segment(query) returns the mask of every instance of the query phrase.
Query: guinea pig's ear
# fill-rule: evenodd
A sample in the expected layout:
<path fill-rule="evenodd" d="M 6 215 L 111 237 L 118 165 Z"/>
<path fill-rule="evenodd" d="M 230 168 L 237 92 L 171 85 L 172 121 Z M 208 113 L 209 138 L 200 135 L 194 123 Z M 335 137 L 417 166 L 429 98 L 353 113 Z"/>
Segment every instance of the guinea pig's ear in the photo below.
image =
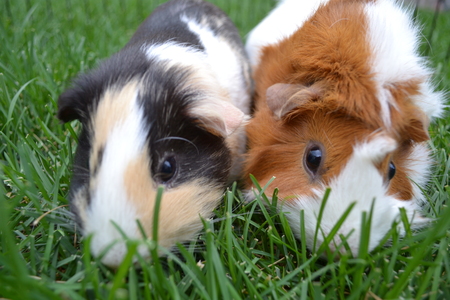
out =
<path fill-rule="evenodd" d="M 418 118 L 414 118 L 411 120 L 409 128 L 407 129 L 411 139 L 412 140 L 416 142 L 423 142 L 429 140 L 429 135 L 428 131 L 429 121 L 428 117 L 424 114 L 422 116 Z"/>
<path fill-rule="evenodd" d="M 266 92 L 266 99 L 268 107 L 271 109 L 276 119 L 281 119 L 288 113 L 294 109 L 298 107 L 311 101 L 317 100 L 322 94 L 321 89 L 317 84 L 313 85 L 309 87 L 299 84 L 292 84 L 278 83 L 269 87 Z"/>
<path fill-rule="evenodd" d="M 61 94 L 58 100 L 58 111 L 57 116 L 61 121 L 65 123 L 77 119 L 81 119 L 83 108 L 82 100 L 78 99 L 77 93 L 74 89 L 70 89 Z"/>
<path fill-rule="evenodd" d="M 190 109 L 190 115 L 198 120 L 200 126 L 209 132 L 215 135 L 224 137 L 225 138 L 230 135 L 244 123 L 247 119 L 246 115 L 239 109 L 227 101 L 219 100 L 210 100 L 206 101 L 202 101 L 197 105 Z"/>
<path fill-rule="evenodd" d="M 87 111 L 88 102 L 93 96 L 89 94 L 80 86 L 76 86 L 67 90 L 61 94 L 58 100 L 58 109 L 57 116 L 61 121 L 65 123 L 76 119 L 78 120 L 82 120 L 86 117 Z"/>

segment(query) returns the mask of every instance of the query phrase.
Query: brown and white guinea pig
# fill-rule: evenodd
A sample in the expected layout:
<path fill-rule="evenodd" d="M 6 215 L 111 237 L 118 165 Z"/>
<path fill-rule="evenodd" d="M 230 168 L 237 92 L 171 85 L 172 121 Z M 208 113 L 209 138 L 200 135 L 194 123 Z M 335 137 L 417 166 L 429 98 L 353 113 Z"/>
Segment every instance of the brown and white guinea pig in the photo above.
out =
<path fill-rule="evenodd" d="M 352 253 L 358 254 L 363 211 L 369 212 L 375 198 L 369 245 L 370 250 L 377 246 L 400 215 L 399 208 L 404 208 L 413 226 L 420 226 L 428 221 L 417 212 L 425 198 L 421 191 L 429 178 L 431 165 L 428 130 L 429 122 L 443 113 L 443 94 L 434 91 L 430 81 L 431 72 L 418 54 L 419 31 L 408 11 L 391 0 L 347 1 L 343 0 L 317 1 L 284 0 L 250 33 L 246 47 L 254 69 L 255 93 L 255 114 L 247 128 L 249 150 L 244 174 L 253 174 L 262 186 L 273 176 L 277 177 L 267 191 L 269 196 L 277 186 L 281 199 L 280 210 L 284 211 L 296 236 L 300 238 L 300 211 L 304 210 L 305 237 L 309 248 L 319 247 L 340 218 L 352 203 L 356 203 L 329 247 L 333 251 L 345 251 L 340 235 L 344 235 Z M 316 243 L 314 239 L 321 203 L 327 187 L 332 188 L 324 210 Z M 251 181 L 246 182 L 248 199 L 254 197 Z"/>
<path fill-rule="evenodd" d="M 199 0 L 173 0 L 160 6 L 147 18 L 124 48 L 100 64 L 98 68 L 77 78 L 72 87 L 60 95 L 58 116 L 64 123 L 78 118 L 82 124 L 74 165 L 69 197 L 71 206 L 84 235 L 92 234 L 91 251 L 96 256 L 115 241 L 122 238 L 112 221 L 116 223 L 129 238 L 142 238 L 136 220 L 140 221 L 148 237 L 151 237 L 156 193 L 159 184 L 165 187 L 159 214 L 158 238 L 160 245 L 169 248 L 180 242 L 191 240 L 202 227 L 201 218 L 209 218 L 221 199 L 227 185 L 239 176 L 242 166 L 242 155 L 245 149 L 245 131 L 243 127 L 250 109 L 251 85 L 250 67 L 238 31 L 225 13 L 212 4 Z M 102 258 L 105 264 L 114 267 L 120 264 L 126 253 L 125 243 L 121 240 Z M 147 249 L 138 249 L 141 255 L 148 256 Z"/>

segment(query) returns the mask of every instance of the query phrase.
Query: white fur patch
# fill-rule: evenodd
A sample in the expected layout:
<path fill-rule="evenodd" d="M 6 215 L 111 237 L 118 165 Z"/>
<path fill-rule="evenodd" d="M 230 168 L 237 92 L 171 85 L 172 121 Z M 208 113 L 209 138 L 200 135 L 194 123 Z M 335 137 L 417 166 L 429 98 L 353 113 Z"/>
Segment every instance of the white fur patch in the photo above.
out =
<path fill-rule="evenodd" d="M 399 200 L 392 196 L 387 195 L 388 190 L 383 177 L 374 164 L 396 149 L 395 140 L 379 135 L 367 143 L 363 143 L 354 147 L 354 153 L 338 176 L 332 180 L 330 184 L 331 192 L 324 210 L 320 226 L 326 237 L 339 219 L 352 203 L 356 204 L 334 238 L 334 242 L 329 245 L 332 250 L 346 251 L 334 248 L 342 242 L 337 235 L 341 234 L 345 236 L 351 235 L 346 239 L 353 255 L 357 255 L 361 236 L 362 212 L 370 213 L 372 202 L 375 199 L 369 244 L 369 251 L 376 247 L 391 227 L 393 222 L 398 219 L 399 213 L 398 207 L 404 207 L 410 220 L 414 217 L 415 211 L 418 207 L 415 201 L 405 201 Z M 315 197 L 298 196 L 295 200 L 291 200 L 281 207 L 283 211 L 288 212 L 287 217 L 295 234 L 300 238 L 300 211 L 304 210 L 304 220 L 308 247 L 312 249 L 314 242 L 314 235 L 321 204 L 326 187 L 324 186 L 319 190 L 315 190 Z M 316 249 L 325 241 L 320 231 L 317 240 Z"/>
<path fill-rule="evenodd" d="M 425 143 L 420 143 L 413 146 L 411 153 L 408 158 L 408 162 L 405 167 L 408 171 L 407 172 L 407 177 L 411 180 L 413 190 L 414 200 L 419 204 L 425 203 L 425 198 L 420 188 L 424 188 L 428 182 L 430 174 L 430 169 L 432 162 L 430 155 L 430 151 Z"/>
<path fill-rule="evenodd" d="M 209 66 L 220 84 L 228 93 L 232 104 L 239 108 L 246 114 L 250 114 L 250 99 L 246 82 L 242 72 L 242 62 L 240 62 L 235 50 L 231 47 L 229 43 L 219 37 L 215 36 L 214 32 L 209 28 L 198 23 L 196 20 L 184 16 L 180 19 L 187 24 L 190 31 L 197 35 L 205 49 L 206 54 L 205 61 Z"/>
<path fill-rule="evenodd" d="M 159 44 L 143 45 L 142 49 L 150 61 L 154 59 L 158 60 L 163 61 L 168 64 L 167 66 L 168 68 L 172 67 L 176 65 L 186 67 L 199 66 L 204 66 L 205 54 L 197 49 L 171 41 L 165 43 Z"/>
<path fill-rule="evenodd" d="M 256 67 L 259 63 L 261 49 L 266 46 L 278 43 L 278 42 L 294 33 L 297 29 L 301 27 L 306 20 L 313 15 L 320 5 L 328 2 L 330 0 L 312 0 L 308 1 L 292 0 L 282 0 L 275 9 L 272 10 L 266 18 L 261 21 L 249 34 L 247 39 L 246 48 L 252 68 Z"/>
<path fill-rule="evenodd" d="M 215 93 L 218 95 L 222 94 L 220 98 L 225 99 L 229 102 L 237 107 L 247 115 L 250 109 L 250 98 L 246 81 L 242 73 L 242 65 L 235 51 L 229 43 L 219 37 L 215 36 L 213 31 L 192 19 L 184 16 L 180 20 L 186 23 L 190 31 L 197 35 L 205 49 L 205 53 L 192 47 L 180 44 L 172 41 L 161 44 L 146 45 L 142 48 L 148 59 L 156 59 L 162 61 L 167 64 L 167 68 L 174 66 L 187 67 L 196 72 L 193 76 L 199 81 L 203 81 L 207 85 L 215 87 Z M 223 91 L 227 94 L 227 98 L 223 98 Z"/>
<path fill-rule="evenodd" d="M 383 120 L 388 127 L 390 122 L 389 104 L 396 108 L 395 101 L 385 86 L 395 83 L 407 82 L 411 80 L 422 80 L 421 91 L 422 95 L 417 96 L 413 98 L 417 105 L 426 113 L 429 118 L 438 117 L 442 112 L 442 95 L 434 92 L 429 80 L 431 72 L 426 66 L 424 59 L 419 56 L 418 51 L 419 37 L 420 37 L 418 28 L 412 20 L 411 13 L 407 11 L 394 1 L 388 0 L 379 0 L 365 4 L 365 13 L 368 21 L 367 36 L 372 52 L 372 60 L 371 67 L 377 83 L 378 95 L 382 110 Z"/>
<path fill-rule="evenodd" d="M 190 84 L 195 84 L 195 87 L 208 94 L 206 101 L 214 101 L 212 100 L 226 101 L 234 105 L 244 112 L 249 112 L 250 98 L 243 79 L 240 72 L 238 61 L 228 44 L 217 39 L 209 29 L 202 27 L 193 21 L 189 21 L 188 25 L 200 38 L 206 49 L 206 53 L 202 52 L 191 47 L 182 45 L 174 42 L 169 42 L 162 44 L 158 44 L 142 47 L 149 60 L 154 59 L 164 62 L 167 69 L 174 66 L 187 67 L 193 72 Z"/>
<path fill-rule="evenodd" d="M 115 240 L 122 240 L 122 236 L 110 221 L 113 220 L 129 238 L 139 238 L 139 233 L 136 222 L 138 218 L 138 213 L 132 203 L 128 199 L 124 183 L 124 173 L 130 162 L 137 157 L 144 150 L 146 141 L 146 131 L 143 119 L 143 114 L 137 104 L 138 88 L 127 94 L 112 92 L 113 97 L 105 97 L 99 102 L 98 114 L 108 113 L 108 108 L 102 111 L 103 107 L 118 105 L 126 109 L 121 116 L 109 116 L 117 119 L 111 123 L 104 148 L 101 164 L 97 176 L 91 180 L 91 200 L 87 212 L 86 222 L 84 226 L 85 235 L 93 234 L 91 246 L 92 253 L 96 256 Z M 126 252 L 126 244 L 122 241 L 114 245 L 103 259 L 103 264 L 117 266 L 122 260 Z M 127 102 L 120 104 L 117 102 Z M 94 127 L 96 126 L 94 119 Z"/>

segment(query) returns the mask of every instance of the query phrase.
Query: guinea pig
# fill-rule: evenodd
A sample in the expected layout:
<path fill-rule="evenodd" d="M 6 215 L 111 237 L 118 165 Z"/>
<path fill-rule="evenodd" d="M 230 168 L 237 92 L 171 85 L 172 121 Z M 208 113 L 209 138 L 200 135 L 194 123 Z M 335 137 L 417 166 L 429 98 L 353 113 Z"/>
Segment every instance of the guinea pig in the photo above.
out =
<path fill-rule="evenodd" d="M 426 185 L 430 175 L 432 162 L 427 144 L 429 123 L 443 113 L 443 94 L 435 91 L 430 81 L 431 73 L 424 59 L 418 55 L 419 29 L 414 23 L 410 12 L 392 0 L 352 1 L 339 0 L 319 1 L 284 0 L 249 35 L 246 47 L 254 69 L 255 93 L 255 114 L 247 126 L 248 152 L 245 164 L 245 174 L 253 174 L 262 186 L 272 178 L 276 178 L 266 191 L 269 196 L 278 187 L 280 200 L 278 209 L 284 212 L 296 236 L 301 237 L 301 224 L 304 222 L 307 247 L 314 251 L 323 243 L 345 211 L 354 203 L 350 213 L 329 245 L 331 252 L 357 254 L 359 250 L 363 212 L 369 213 L 373 202 L 369 250 L 373 250 L 385 236 L 395 221 L 400 222 L 400 208 L 404 208 L 412 226 L 417 228 L 426 224 L 428 219 L 418 213 L 425 199 L 421 189 Z M 331 188 L 321 219 L 319 232 L 315 241 L 317 223 L 326 188 Z M 249 199 L 255 199 L 251 181 L 246 179 L 246 194 Z M 304 220 L 299 217 L 303 209 Z"/>
<path fill-rule="evenodd" d="M 137 220 L 141 223 L 147 237 L 151 238 L 155 201 L 158 186 L 165 186 L 159 213 L 158 241 L 161 246 L 171 248 L 177 243 L 193 239 L 202 227 L 201 218 L 210 218 L 213 211 L 219 203 L 228 184 L 237 178 L 241 172 L 246 140 L 244 126 L 249 112 L 252 86 L 248 59 L 237 29 L 225 13 L 212 4 L 199 0 L 172 0 L 158 7 L 140 26 L 125 47 L 88 73 L 80 75 L 58 100 L 58 118 L 64 122 L 78 119 L 82 125 L 75 157 L 69 197 L 70 204 L 84 235 L 92 235 L 91 251 L 96 257 L 108 246 L 116 242 L 102 259 L 103 264 L 117 268 L 126 254 L 126 245 L 113 222 L 131 239 L 142 239 Z M 148 250 L 144 247 L 137 250 L 144 257 L 149 257 Z"/>

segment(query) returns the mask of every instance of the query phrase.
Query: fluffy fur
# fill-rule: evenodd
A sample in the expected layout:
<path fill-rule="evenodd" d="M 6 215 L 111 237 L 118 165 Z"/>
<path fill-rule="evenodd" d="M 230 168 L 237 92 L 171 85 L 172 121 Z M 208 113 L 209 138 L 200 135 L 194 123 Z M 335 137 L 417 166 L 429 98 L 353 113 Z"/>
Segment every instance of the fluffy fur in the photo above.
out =
<path fill-rule="evenodd" d="M 201 218 L 209 218 L 220 200 L 227 184 L 236 178 L 241 169 L 241 156 L 245 148 L 244 124 L 249 111 L 251 86 L 248 61 L 237 30 L 221 10 L 209 3 L 198 0 L 173 0 L 157 8 L 139 28 L 126 46 L 91 72 L 78 78 L 73 87 L 60 95 L 58 117 L 65 122 L 79 118 L 83 126 L 74 163 L 74 171 L 69 198 L 84 235 L 92 235 L 91 251 L 97 257 L 107 247 L 114 244 L 102 259 L 104 264 L 115 267 L 120 264 L 126 253 L 126 247 L 121 235 L 112 222 L 118 225 L 128 238 L 142 238 L 136 220 L 140 221 L 147 236 L 151 238 L 156 193 L 158 184 L 165 187 L 159 213 L 158 240 L 161 246 L 169 248 L 180 242 L 192 239 L 202 227 Z M 143 248 L 138 251 L 145 257 L 149 256 L 147 249 Z"/>
<path fill-rule="evenodd" d="M 273 175 L 277 178 L 268 190 L 269 195 L 277 186 L 283 200 L 280 209 L 286 211 L 294 232 L 300 237 L 300 209 L 305 211 L 305 227 L 308 246 L 312 249 L 320 203 L 327 186 L 332 190 L 321 223 L 321 229 L 326 236 L 349 205 L 356 201 L 355 206 L 338 233 L 348 237 L 347 241 L 353 254 L 358 253 L 362 212 L 369 211 L 375 198 L 374 214 L 369 248 L 373 250 L 399 215 L 398 207 L 404 207 L 413 225 L 419 226 L 426 221 L 416 213 L 423 196 L 416 184 L 423 187 L 427 182 L 431 165 L 427 131 L 430 121 L 443 113 L 442 94 L 434 92 L 430 80 L 430 70 L 426 67 L 424 59 L 418 56 L 417 51 L 419 31 L 412 21 L 410 13 L 391 0 L 348 1 L 344 0 L 314 1 L 285 0 L 264 20 L 251 33 L 246 47 L 253 62 L 259 63 L 254 72 L 256 90 L 255 115 L 248 126 L 249 150 L 246 162 L 246 174 L 253 174 L 264 185 Z M 311 173 L 305 161 L 312 148 L 322 150 L 322 158 L 317 172 Z M 286 32 L 263 39 L 263 29 L 268 28 L 286 28 Z M 344 251 L 340 239 L 336 237 L 329 248 Z M 293 30 L 292 17 L 298 11 L 297 29 Z M 390 179 L 391 162 L 396 167 L 395 175 Z M 316 247 L 324 241 L 320 233 Z M 289 11 L 285 27 L 284 11 Z M 251 188 L 251 182 L 247 180 L 247 189 Z"/>

